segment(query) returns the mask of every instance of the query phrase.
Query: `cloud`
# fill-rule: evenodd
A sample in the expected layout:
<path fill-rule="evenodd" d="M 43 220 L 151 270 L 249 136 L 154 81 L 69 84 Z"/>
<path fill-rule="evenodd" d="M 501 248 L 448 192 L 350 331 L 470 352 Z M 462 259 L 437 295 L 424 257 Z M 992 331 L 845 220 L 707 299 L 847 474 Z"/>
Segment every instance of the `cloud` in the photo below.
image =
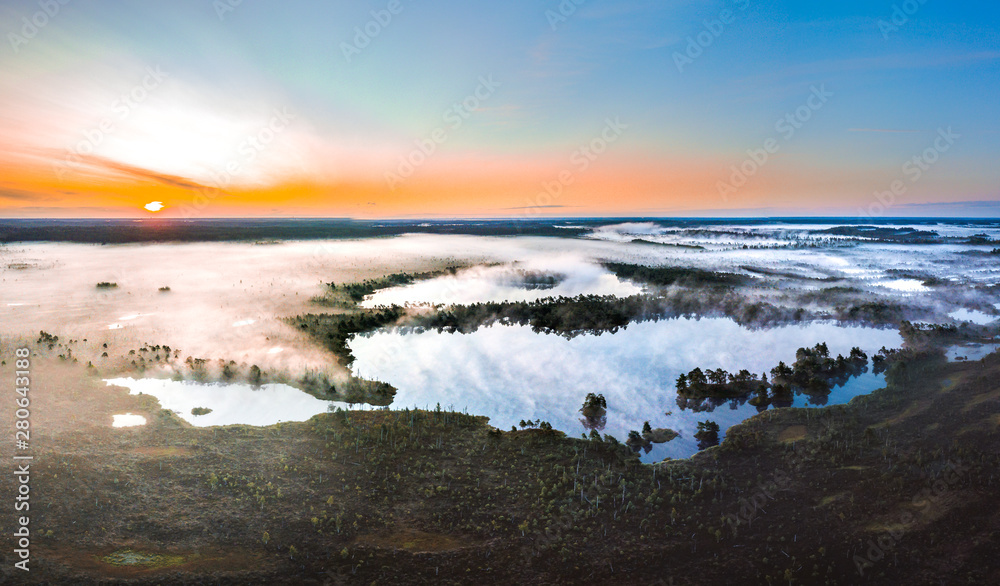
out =
<path fill-rule="evenodd" d="M 637 211 L 636 215 L 651 215 L 678 218 L 711 218 L 715 217 L 756 218 L 832 218 L 853 217 L 857 216 L 857 209 L 846 204 L 821 207 L 780 207 L 776 206 L 748 208 L 712 209 L 649 208 Z M 903 218 L 912 217 L 1000 217 L 1000 201 L 981 200 L 977 201 L 900 203 L 893 206 L 887 217 Z"/>
<path fill-rule="evenodd" d="M 500 209 L 507 210 L 515 210 L 538 209 L 561 208 L 575 208 L 580 206 L 553 205 L 539 205 L 537 206 L 523 206 L 502 208 Z"/>
<path fill-rule="evenodd" d="M 162 173 L 96 156 L 91 156 L 83 159 L 89 164 L 99 169 L 129 177 L 150 180 L 174 187 L 195 190 L 217 190 L 218 188 L 209 186 L 183 177 Z"/>
<path fill-rule="evenodd" d="M 617 2 L 586 5 L 580 9 L 579 15 L 584 18 L 603 21 L 610 18 L 630 16 L 640 13 L 662 12 L 675 7 L 667 6 L 660 0 L 642 0 L 624 1 L 620 0 Z"/>
<path fill-rule="evenodd" d="M 827 72 L 850 72 L 950 67 L 986 61 L 994 61 L 1000 59 L 1000 51 L 985 51 L 973 53 L 960 53 L 927 55 L 901 54 L 847 59 L 833 59 L 801 64 L 778 73 L 803 74 L 815 75 Z"/>
<path fill-rule="evenodd" d="M 1000 201 L 980 200 L 982 201 L 940 202 L 908 203 L 897 205 L 903 210 L 901 214 L 918 214 L 923 215 L 936 214 L 951 214 L 959 216 L 969 215 L 980 216 L 987 214 L 991 217 L 1000 216 Z"/>
<path fill-rule="evenodd" d="M 973 53 L 929 54 L 898 54 L 869 57 L 830 59 L 800 63 L 763 74 L 746 77 L 740 82 L 748 85 L 773 88 L 784 80 L 806 77 L 812 79 L 823 78 L 831 74 L 846 73 L 858 73 L 897 70 L 914 70 L 938 68 L 951 68 L 971 64 L 1000 60 L 1000 51 L 982 51 Z"/>
<path fill-rule="evenodd" d="M 44 194 L 22 190 L 9 188 L 2 188 L 0 191 L 0 199 L 25 202 L 39 202 L 48 200 L 50 198 Z"/>
<path fill-rule="evenodd" d="M 135 215 L 133 207 L 79 206 L 51 206 L 47 207 L 37 206 L 25 206 L 23 207 L 6 207 L 0 208 L 0 215 L 6 218 L 13 218 L 36 219 L 40 218 L 53 219 L 65 219 L 131 217 Z"/>
<path fill-rule="evenodd" d="M 922 130 L 900 129 L 884 129 L 862 128 L 849 128 L 848 132 L 873 133 L 915 133 L 932 132 L 930 131 Z"/>

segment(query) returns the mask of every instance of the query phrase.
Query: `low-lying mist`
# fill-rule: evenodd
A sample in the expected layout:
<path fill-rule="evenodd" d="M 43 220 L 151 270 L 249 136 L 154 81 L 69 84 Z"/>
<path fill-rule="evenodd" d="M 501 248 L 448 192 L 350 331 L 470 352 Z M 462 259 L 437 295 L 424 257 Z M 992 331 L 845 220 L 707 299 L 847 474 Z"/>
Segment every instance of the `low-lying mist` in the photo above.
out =
<path fill-rule="evenodd" d="M 598 228 L 585 238 L 464 236 L 419 234 L 350 240 L 100 245 L 41 243 L 0 245 L 0 333 L 5 339 L 35 340 L 42 330 L 74 343 L 73 357 L 93 364 L 104 374 L 127 371 L 143 345 L 170 346 L 172 354 L 149 369 L 150 376 L 189 377 L 188 357 L 205 359 L 213 379 L 232 361 L 242 372 L 254 365 L 267 372 L 284 374 L 268 380 L 298 380 L 305 374 L 336 379 L 348 376 L 337 357 L 285 320 L 302 314 L 342 311 L 312 302 L 328 290 L 327 282 L 347 283 L 394 273 L 432 272 L 457 265 L 458 272 L 404 286 L 380 290 L 363 303 L 367 306 L 394 303 L 465 304 L 483 301 L 525 301 L 580 294 L 625 297 L 654 289 L 616 276 L 606 268 L 611 263 L 683 267 L 742 275 L 749 283 L 723 294 L 728 315 L 748 324 L 759 300 L 782 310 L 805 308 L 814 316 L 851 319 L 854 305 L 864 304 L 859 315 L 881 314 L 885 320 L 928 318 L 983 321 L 1000 315 L 999 273 L 988 247 L 956 244 L 918 245 L 853 241 L 846 243 L 826 237 L 807 246 L 753 246 L 755 239 L 787 239 L 791 233 L 809 233 L 810 225 L 778 230 L 755 228 L 760 234 L 726 246 L 700 249 L 650 244 L 650 238 L 684 239 L 689 232 L 701 236 L 708 228 L 673 233 L 654 222 Z M 684 301 L 698 297 L 697 287 L 659 291 L 696 314 L 705 307 Z M 727 232 L 740 233 L 739 226 L 726 226 Z M 917 308 L 908 314 L 892 307 Z"/>

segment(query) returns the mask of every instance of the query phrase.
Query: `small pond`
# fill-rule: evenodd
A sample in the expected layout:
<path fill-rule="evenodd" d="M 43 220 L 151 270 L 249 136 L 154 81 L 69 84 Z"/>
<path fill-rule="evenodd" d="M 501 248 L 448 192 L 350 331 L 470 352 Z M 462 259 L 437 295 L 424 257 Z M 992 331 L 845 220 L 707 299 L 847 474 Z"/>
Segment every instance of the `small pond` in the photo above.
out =
<path fill-rule="evenodd" d="M 112 427 L 117 428 L 132 427 L 145 425 L 147 421 L 145 417 L 141 415 L 137 415 L 130 413 L 118 414 L 112 416 Z"/>
<path fill-rule="evenodd" d="M 118 378 L 106 380 L 107 384 L 129 388 L 131 394 L 145 394 L 155 396 L 163 408 L 175 412 L 178 416 L 194 426 L 201 427 L 241 424 L 260 426 L 272 425 L 280 422 L 305 421 L 315 415 L 337 407 L 348 409 L 348 404 L 321 400 L 293 387 L 282 384 L 267 384 L 256 387 L 246 384 L 201 383 L 190 381 L 178 381 L 166 379 L 146 379 Z M 203 409 L 211 411 L 198 415 L 192 412 L 201 413 Z"/>
<path fill-rule="evenodd" d="M 967 344 L 955 345 L 946 349 L 946 355 L 948 362 L 977 361 L 994 352 L 1000 349 L 1000 344 L 986 344 L 971 343 Z"/>

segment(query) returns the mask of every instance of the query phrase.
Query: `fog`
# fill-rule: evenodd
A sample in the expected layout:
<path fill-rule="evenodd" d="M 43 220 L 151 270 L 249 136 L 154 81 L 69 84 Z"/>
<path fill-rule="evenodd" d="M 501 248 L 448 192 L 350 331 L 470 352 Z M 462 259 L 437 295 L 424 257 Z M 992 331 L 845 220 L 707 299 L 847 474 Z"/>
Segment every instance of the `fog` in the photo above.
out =
<path fill-rule="evenodd" d="M 873 232 L 878 228 L 933 232 L 942 237 L 951 238 L 967 238 L 980 233 L 993 240 L 1000 239 L 1000 226 L 995 222 L 968 222 L 952 223 L 946 222 L 910 223 L 902 222 L 876 226 L 857 226 L 859 235 L 853 236 L 820 232 L 828 229 L 846 225 L 838 222 L 792 223 L 777 221 L 762 223 L 734 223 L 714 224 L 709 221 L 677 225 L 669 222 L 627 222 L 596 227 L 588 234 L 589 238 L 626 242 L 639 238 L 656 242 L 713 245 L 719 246 L 759 242 L 781 243 L 786 244 L 802 242 L 825 242 L 851 240 L 864 241 L 873 239 L 865 236 L 866 228 Z"/>
<path fill-rule="evenodd" d="M 954 345 L 946 349 L 946 357 L 949 362 L 964 361 L 977 361 L 994 352 L 1000 349 L 1000 345 L 996 344 L 987 344 L 969 343 L 971 344 Z"/>
<path fill-rule="evenodd" d="M 636 260 L 643 262 L 674 262 L 705 269 L 741 272 L 744 266 L 774 270 L 806 278 L 842 278 L 872 291 L 884 293 L 886 289 L 908 293 L 929 291 L 920 285 L 927 278 L 937 278 L 957 284 L 977 286 L 1000 284 L 1000 270 L 993 255 L 988 254 L 991 247 L 953 243 L 939 244 L 906 244 L 881 242 L 862 237 L 851 237 L 814 232 L 840 225 L 835 223 L 819 224 L 713 225 L 709 223 L 692 227 L 672 227 L 649 222 L 616 224 L 596 228 L 585 236 L 589 239 L 616 243 L 630 250 Z M 983 233 L 990 238 L 1000 238 L 1000 229 L 994 224 L 977 224 L 895 225 L 891 227 L 934 231 L 943 236 L 960 239 Z M 629 244 L 636 239 L 673 245 L 702 246 L 704 250 Z M 909 279 L 899 279 L 900 273 L 919 275 Z"/>
<path fill-rule="evenodd" d="M 734 372 L 745 368 L 758 374 L 769 370 L 780 361 L 792 364 L 797 349 L 826 341 L 832 354 L 847 354 L 854 345 L 873 355 L 880 347 L 898 347 L 902 341 L 897 331 L 841 326 L 830 323 L 815 323 L 760 330 L 745 329 L 729 319 L 674 319 L 634 324 L 616 334 L 582 335 L 569 339 L 555 335 L 535 334 L 530 327 L 494 325 L 469 334 L 436 332 L 406 333 L 387 331 L 355 338 L 351 343 L 355 374 L 387 381 L 399 388 L 392 407 L 446 407 L 491 417 L 491 425 L 508 430 L 522 419 L 542 419 L 575 436 L 583 431 L 578 411 L 587 392 L 604 393 L 608 403 L 608 422 L 605 431 L 624 441 L 630 429 L 640 429 L 647 419 L 655 427 L 669 427 L 682 435 L 649 457 L 687 457 L 697 449 L 693 436 L 697 421 L 713 418 L 724 429 L 757 411 L 751 406 L 733 412 L 725 406 L 710 414 L 678 410 L 675 383 L 677 376 L 694 368 L 722 368 Z M 871 391 L 878 382 L 872 377 L 867 388 L 852 388 L 854 394 Z M 387 356 L 384 347 L 394 348 Z"/>
<path fill-rule="evenodd" d="M 581 295 L 611 295 L 625 297 L 642 293 L 644 288 L 630 282 L 622 281 L 591 259 L 578 255 L 540 255 L 523 262 L 498 266 L 474 267 L 460 272 L 404 286 L 381 290 L 368 297 L 362 304 L 367 307 L 382 305 L 417 303 L 444 304 L 466 304 L 495 301 L 532 301 L 548 297 L 573 297 Z M 553 278 L 554 285 L 539 287 L 536 282 L 539 277 Z"/>
<path fill-rule="evenodd" d="M 629 296 L 643 291 L 640 285 L 618 279 L 601 265 L 606 261 L 689 267 L 750 275 L 764 287 L 746 287 L 741 293 L 750 300 L 787 291 L 854 287 L 877 299 L 895 300 L 932 310 L 937 320 L 988 323 L 1000 318 L 1000 269 L 989 247 L 958 244 L 908 245 L 819 236 L 811 232 L 829 225 L 762 225 L 670 228 L 652 223 L 613 224 L 593 230 L 583 238 L 462 236 L 421 234 L 351 240 L 220 243 L 101 245 L 50 243 L 0 245 L 0 334 L 4 342 L 35 339 L 42 330 L 76 342 L 73 354 L 82 362 L 93 361 L 107 377 L 125 374 L 129 351 L 144 345 L 168 345 L 180 355 L 146 371 L 146 376 L 166 379 L 189 374 L 182 365 L 186 356 L 256 365 L 291 382 L 307 373 L 324 373 L 334 380 L 348 373 L 327 350 L 282 320 L 299 315 L 332 311 L 309 301 L 333 282 L 342 283 L 399 272 L 424 272 L 464 266 L 455 274 L 377 292 L 364 303 L 466 303 L 588 294 Z M 401 388 L 400 401 L 475 407 L 499 419 L 541 418 L 572 422 L 572 412 L 589 388 L 607 384 L 619 405 L 636 402 L 615 433 L 625 431 L 670 408 L 670 398 L 659 395 L 655 405 L 634 398 L 648 392 L 672 392 L 674 371 L 687 364 L 759 371 L 828 336 L 742 332 L 706 321 L 632 325 L 618 336 L 581 336 L 573 340 L 535 335 L 524 329 L 489 328 L 470 337 L 431 333 L 389 339 L 396 333 L 355 340 L 355 356 L 371 352 L 373 342 L 386 342 L 382 356 L 400 355 L 397 366 L 359 362 L 356 367 L 362 376 L 384 379 Z M 895 332 L 865 331 L 850 337 L 868 351 L 896 343 Z M 996 229 L 969 225 L 934 227 L 939 232 L 964 237 Z M 637 238 L 684 244 L 713 243 L 702 250 L 631 242 Z M 478 390 L 463 401 L 461 380 Z M 728 364 L 742 354 L 761 364 Z M 549 389 L 543 398 L 524 391 L 530 388 Z M 829 330 L 831 349 L 842 329 Z M 413 380 L 424 380 L 426 391 L 415 390 Z M 97 288 L 99 282 L 117 283 L 115 288 Z"/>
<path fill-rule="evenodd" d="M 957 321 L 965 321 L 980 325 L 987 325 L 997 321 L 1000 317 L 988 314 L 980 311 L 970 310 L 963 308 L 949 314 L 949 317 Z"/>
<path fill-rule="evenodd" d="M 54 243 L 0 245 L 0 335 L 12 338 L 34 339 L 42 329 L 63 339 L 78 339 L 84 350 L 76 353 L 85 360 L 99 357 L 106 342 L 111 357 L 147 344 L 167 345 L 181 351 L 181 355 L 259 364 L 263 368 L 291 372 L 328 367 L 335 359 L 281 319 L 324 310 L 308 301 L 323 291 L 326 283 L 365 279 L 393 272 L 438 270 L 448 263 L 496 262 L 496 248 L 479 239 L 456 237 L 402 237 L 368 240 L 267 243 L 142 244 L 107 246 Z M 518 245 L 500 251 L 501 261 L 519 256 Z M 117 283 L 117 288 L 98 289 L 98 282 Z"/>
<path fill-rule="evenodd" d="M 104 371 L 124 369 L 121 357 L 145 344 L 166 345 L 181 353 L 176 360 L 147 372 L 152 376 L 171 377 L 184 370 L 182 363 L 187 356 L 253 365 L 293 380 L 307 371 L 325 372 L 335 379 L 345 373 L 332 355 L 282 319 L 327 310 L 309 301 L 325 291 L 325 283 L 355 281 L 396 272 L 427 272 L 455 265 L 467 266 L 504 263 L 500 266 L 477 266 L 454 277 L 419 285 L 413 300 L 435 299 L 451 290 L 459 302 L 502 298 L 522 293 L 521 297 L 587 293 L 628 295 L 641 291 L 637 285 L 620 282 L 593 259 L 627 257 L 612 244 L 553 238 L 498 238 L 463 236 L 409 235 L 399 237 L 346 240 L 251 243 L 208 243 L 101 245 L 46 243 L 0 245 L 0 334 L 6 339 L 34 340 L 42 330 L 60 337 L 60 341 L 78 340 L 73 352 L 82 362 L 92 361 Z M 559 276 L 555 288 L 530 291 L 517 286 L 525 274 Z M 100 282 L 115 283 L 115 288 L 97 288 Z"/>

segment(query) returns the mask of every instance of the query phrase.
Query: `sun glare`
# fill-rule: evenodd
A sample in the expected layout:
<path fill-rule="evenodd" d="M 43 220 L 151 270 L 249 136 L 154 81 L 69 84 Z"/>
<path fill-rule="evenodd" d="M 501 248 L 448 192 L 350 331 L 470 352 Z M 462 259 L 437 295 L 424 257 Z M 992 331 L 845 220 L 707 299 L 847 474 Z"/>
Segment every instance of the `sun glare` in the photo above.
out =
<path fill-rule="evenodd" d="M 157 212 L 161 211 L 165 207 L 163 203 L 158 201 L 154 201 L 149 203 L 144 206 L 145 209 L 151 212 Z"/>

